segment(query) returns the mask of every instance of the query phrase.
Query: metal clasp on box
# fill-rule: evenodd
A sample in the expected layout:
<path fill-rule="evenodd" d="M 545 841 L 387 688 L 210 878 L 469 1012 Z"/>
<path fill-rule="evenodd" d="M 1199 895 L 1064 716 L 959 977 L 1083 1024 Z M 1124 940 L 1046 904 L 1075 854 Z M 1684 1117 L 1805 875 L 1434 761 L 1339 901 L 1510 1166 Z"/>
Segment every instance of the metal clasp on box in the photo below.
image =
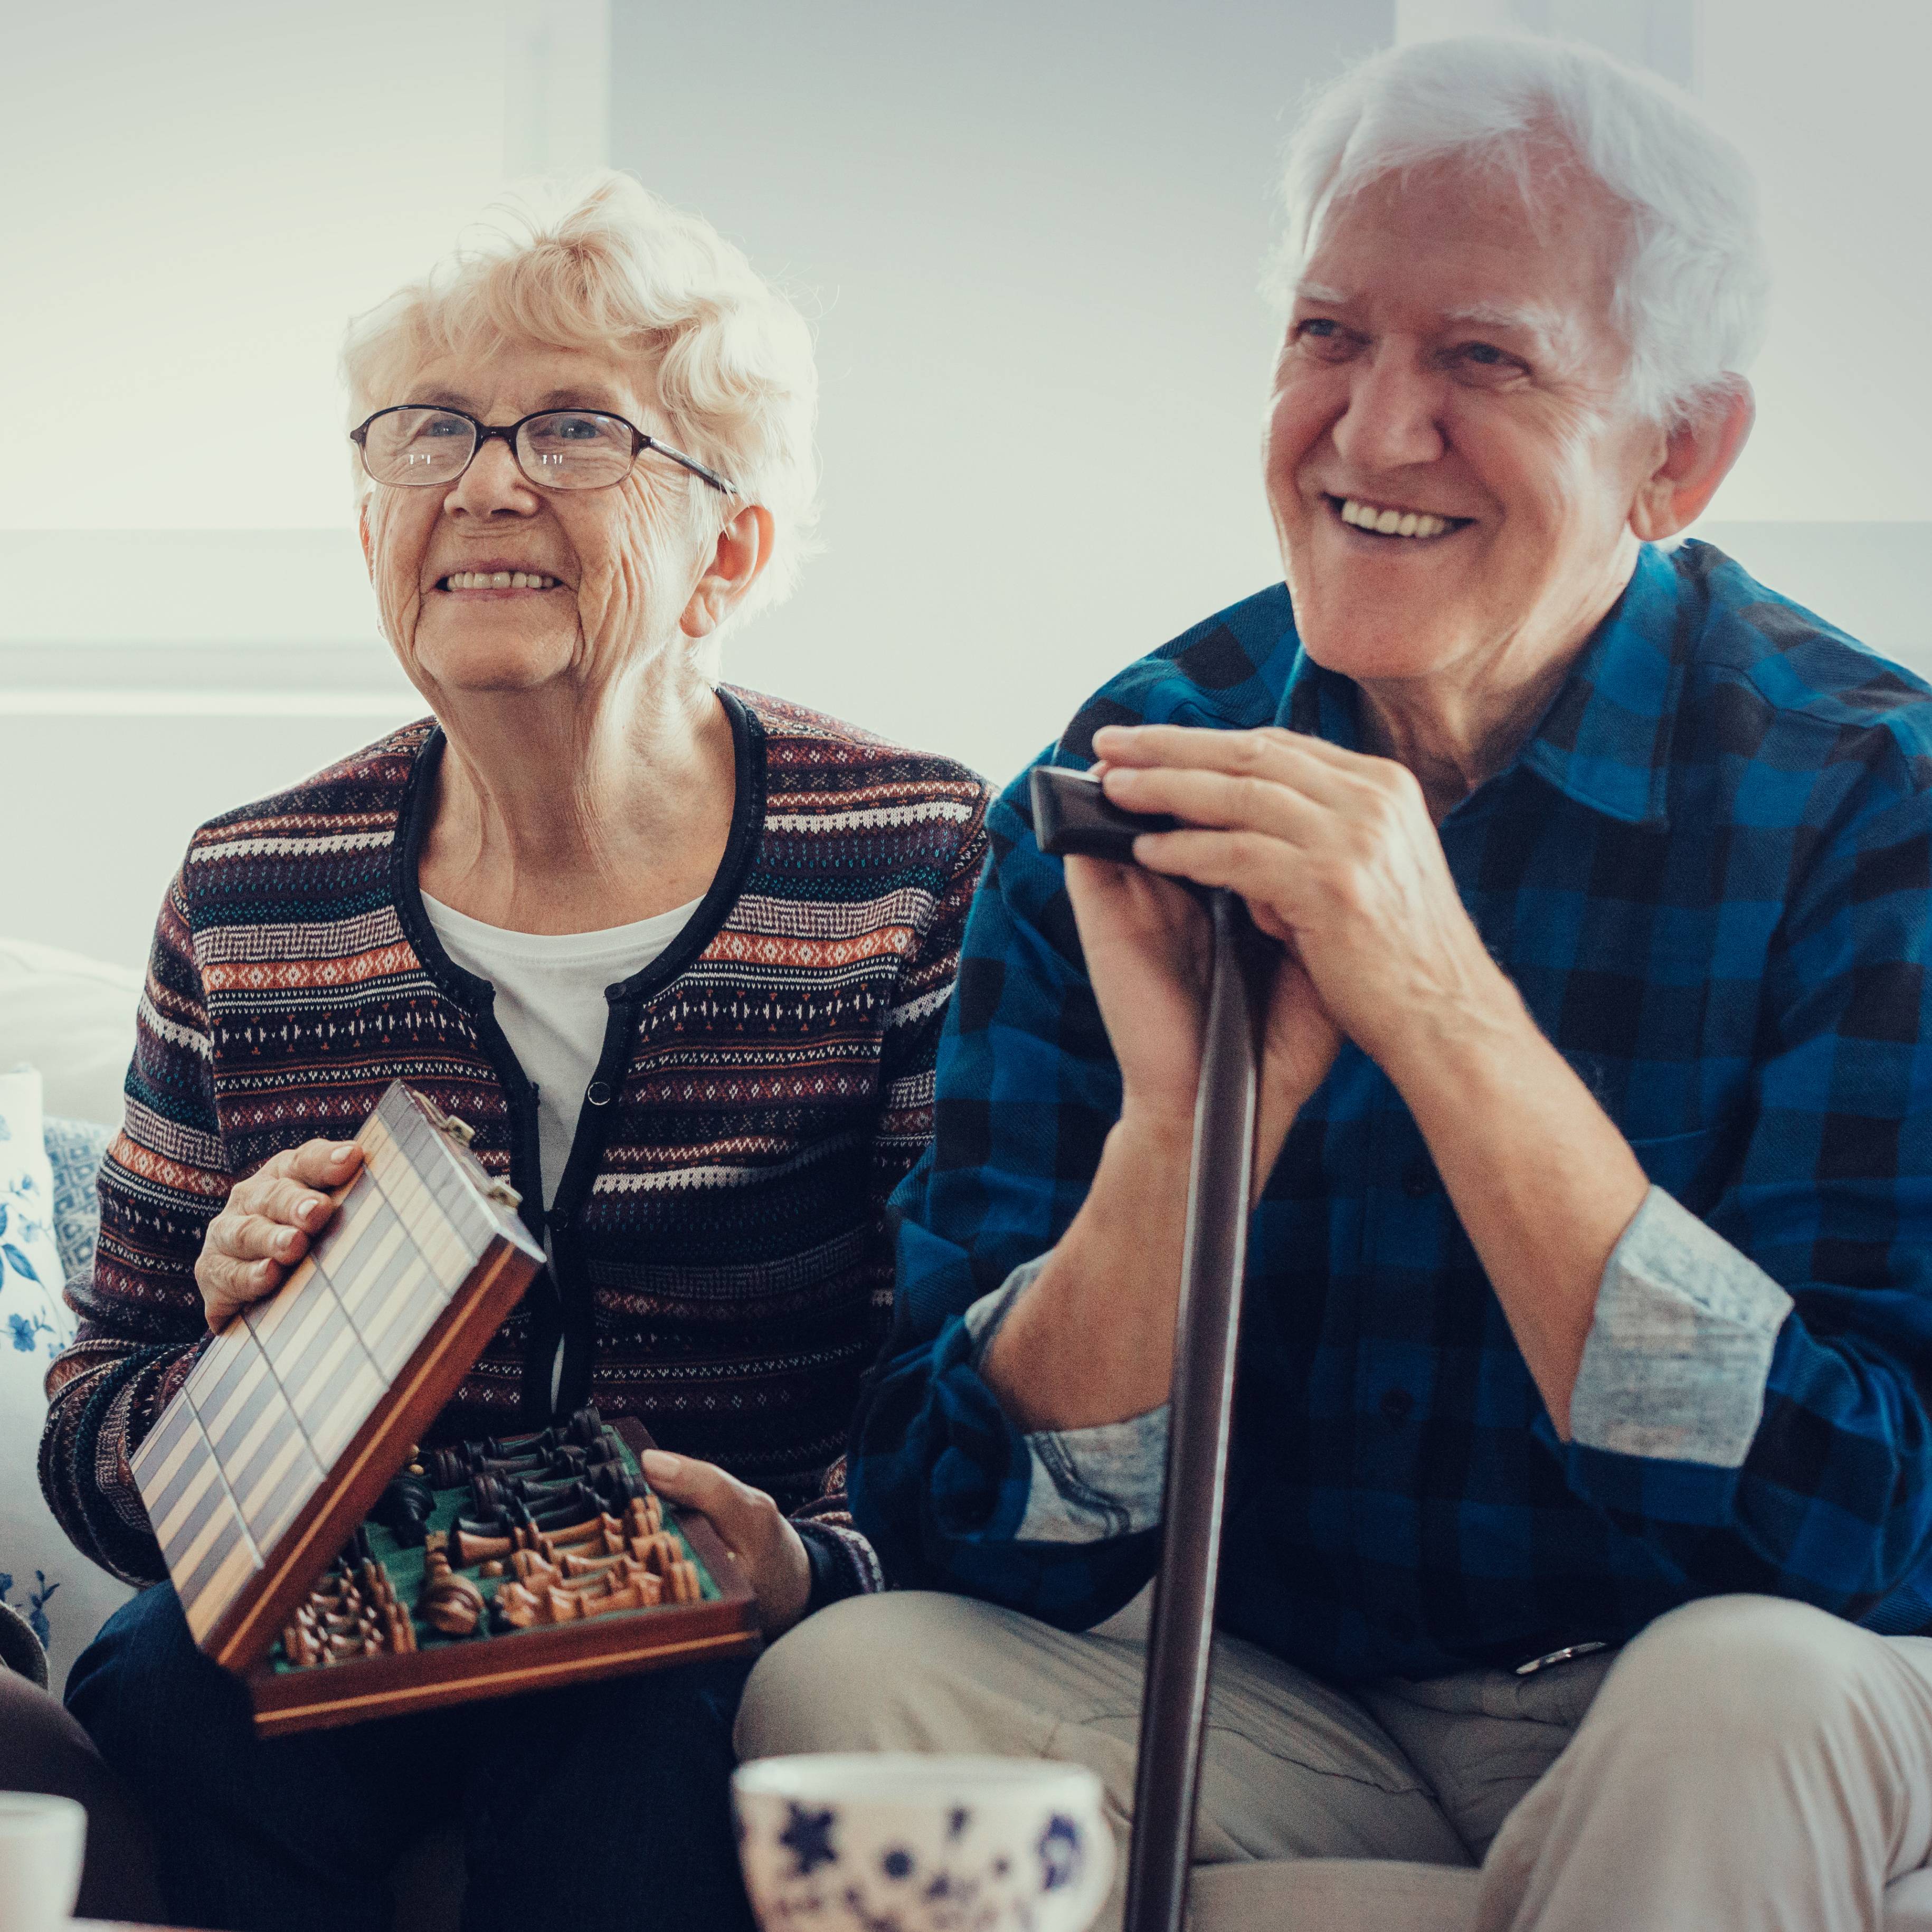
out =
<path fill-rule="evenodd" d="M 458 1117 L 443 1112 L 430 1097 L 418 1090 L 416 1095 L 434 1127 L 466 1152 L 471 1151 L 476 1130 Z M 486 1198 L 514 1210 L 520 1206 L 521 1195 L 506 1181 L 491 1176 L 479 1168 L 482 1174 L 482 1190 Z"/>

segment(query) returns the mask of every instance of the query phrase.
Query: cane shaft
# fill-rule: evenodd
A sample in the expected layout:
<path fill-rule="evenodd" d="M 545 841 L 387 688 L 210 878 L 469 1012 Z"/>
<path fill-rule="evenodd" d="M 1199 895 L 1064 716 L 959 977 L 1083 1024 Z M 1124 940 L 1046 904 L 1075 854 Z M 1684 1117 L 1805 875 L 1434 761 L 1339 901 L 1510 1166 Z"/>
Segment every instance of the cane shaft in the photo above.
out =
<path fill-rule="evenodd" d="M 1216 1578 L 1252 1171 L 1258 1071 L 1253 1000 L 1242 962 L 1246 913 L 1234 896 L 1218 891 L 1213 896 L 1214 952 L 1195 1126 L 1180 1292 L 1177 1316 L 1162 1548 L 1148 1647 L 1126 1905 L 1125 1932 L 1180 1932 L 1185 1914 L 1210 1666 Z"/>

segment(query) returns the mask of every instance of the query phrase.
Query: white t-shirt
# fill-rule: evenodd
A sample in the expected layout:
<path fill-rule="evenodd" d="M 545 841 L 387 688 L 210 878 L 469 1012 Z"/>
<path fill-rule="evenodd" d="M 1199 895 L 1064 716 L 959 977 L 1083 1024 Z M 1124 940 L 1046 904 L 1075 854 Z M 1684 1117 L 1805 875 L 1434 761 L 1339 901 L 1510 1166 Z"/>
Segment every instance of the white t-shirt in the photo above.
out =
<path fill-rule="evenodd" d="M 642 971 L 672 943 L 698 908 L 699 900 L 651 918 L 614 928 L 557 935 L 530 934 L 489 926 L 456 910 L 424 893 L 421 896 L 430 923 L 452 961 L 495 986 L 494 1017 L 523 1070 L 537 1090 L 541 1178 L 545 1208 L 551 1207 L 574 1136 L 586 1089 L 602 1054 L 609 1015 L 605 988 Z"/>

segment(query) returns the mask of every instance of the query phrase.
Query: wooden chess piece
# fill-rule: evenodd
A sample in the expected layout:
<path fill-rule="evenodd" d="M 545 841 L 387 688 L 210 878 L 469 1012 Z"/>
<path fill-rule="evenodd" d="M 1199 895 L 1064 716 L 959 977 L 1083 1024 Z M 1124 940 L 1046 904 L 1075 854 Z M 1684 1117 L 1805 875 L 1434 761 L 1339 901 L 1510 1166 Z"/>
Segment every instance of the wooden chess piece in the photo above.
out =
<path fill-rule="evenodd" d="M 460 1637 L 472 1634 L 483 1616 L 485 1599 L 478 1584 L 452 1570 L 446 1552 L 440 1550 L 430 1552 L 426 1558 L 424 1580 L 418 1598 L 418 1610 L 425 1620 L 444 1634 Z"/>

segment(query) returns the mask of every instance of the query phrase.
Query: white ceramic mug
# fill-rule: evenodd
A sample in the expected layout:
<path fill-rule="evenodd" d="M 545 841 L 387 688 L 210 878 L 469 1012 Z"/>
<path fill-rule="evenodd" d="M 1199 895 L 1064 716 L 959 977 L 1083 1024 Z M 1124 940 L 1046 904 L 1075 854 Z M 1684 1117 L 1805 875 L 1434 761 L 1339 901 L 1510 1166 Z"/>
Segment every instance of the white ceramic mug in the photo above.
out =
<path fill-rule="evenodd" d="M 67 1797 L 0 1791 L 0 1925 L 8 1932 L 53 1932 L 69 1922 L 80 1884 L 87 1818 L 82 1804 Z"/>
<path fill-rule="evenodd" d="M 902 1932 L 1085 1932 L 1106 1900 L 1114 1851 L 1098 1777 L 1084 1767 L 1052 1761 L 884 1753 L 806 1755 L 764 1759 L 741 1766 L 732 1780 L 741 1860 L 752 1906 L 766 1932 L 873 1932 L 887 1924 Z"/>

